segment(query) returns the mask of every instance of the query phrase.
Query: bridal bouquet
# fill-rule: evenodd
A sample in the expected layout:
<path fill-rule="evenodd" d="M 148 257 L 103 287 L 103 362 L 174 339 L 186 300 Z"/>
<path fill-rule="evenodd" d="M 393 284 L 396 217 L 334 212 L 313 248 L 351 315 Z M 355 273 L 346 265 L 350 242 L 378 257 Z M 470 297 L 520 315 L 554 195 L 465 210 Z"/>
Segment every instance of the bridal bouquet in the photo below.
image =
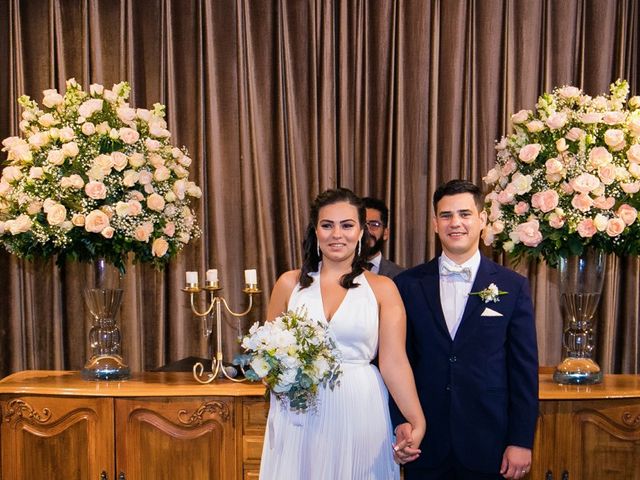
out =
<path fill-rule="evenodd" d="M 239 361 L 250 366 L 245 372 L 246 377 L 252 380 L 262 380 L 283 404 L 297 412 L 304 412 L 316 405 L 318 388 L 329 386 L 332 390 L 338 382 L 341 373 L 339 361 L 339 352 L 328 331 L 328 323 L 310 319 L 304 310 L 286 312 L 274 320 L 261 326 L 258 321 L 250 328 L 249 333 L 242 341 L 242 346 L 247 353 L 241 357 Z"/>
<path fill-rule="evenodd" d="M 581 254 L 586 247 L 622 255 L 640 255 L 640 224 L 638 220 L 640 181 L 640 97 L 633 97 L 627 102 L 629 91 L 627 82 L 619 80 L 610 86 L 610 95 L 602 95 L 592 98 L 576 87 L 564 86 L 539 97 L 535 111 L 522 110 L 511 116 L 514 132 L 498 142 L 496 164 L 483 179 L 492 188 L 486 197 L 488 223 L 483 233 L 484 243 L 500 248 L 517 259 L 527 256 L 544 258 L 550 266 L 556 266 L 559 258 Z"/>
<path fill-rule="evenodd" d="M 152 109 L 134 108 L 127 103 L 130 87 L 125 81 L 109 89 L 94 83 L 86 93 L 74 79 L 69 79 L 64 95 L 53 89 L 43 91 L 42 107 L 25 95 L 18 100 L 22 108 L 21 135 L 4 139 L 2 144 L 9 160 L 0 177 L 0 241 L 10 253 L 26 258 L 57 256 L 59 265 L 67 258 L 83 261 L 103 257 L 124 272 L 127 255 L 133 252 L 135 261 L 148 262 L 160 268 L 199 232 L 189 198 L 199 198 L 202 190 L 188 179 L 191 160 L 186 149 L 172 146 L 165 118 L 165 106 L 156 103 Z"/>

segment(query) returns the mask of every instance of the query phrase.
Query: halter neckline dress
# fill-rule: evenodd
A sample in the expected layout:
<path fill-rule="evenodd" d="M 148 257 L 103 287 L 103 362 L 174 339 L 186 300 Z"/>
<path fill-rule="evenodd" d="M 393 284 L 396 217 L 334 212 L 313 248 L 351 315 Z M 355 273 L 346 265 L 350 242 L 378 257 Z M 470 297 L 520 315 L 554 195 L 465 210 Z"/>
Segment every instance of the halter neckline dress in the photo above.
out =
<path fill-rule="evenodd" d="M 394 463 L 392 448 L 393 433 L 388 408 L 388 393 L 377 367 L 370 363 L 376 355 L 378 344 L 379 310 L 377 300 L 363 273 L 354 279 L 359 286 L 349 290 L 329 323 L 329 330 L 342 354 L 340 384 L 333 390 L 320 387 L 317 409 L 303 414 L 292 412 L 284 406 L 272 395 L 262 456 L 260 480 L 399 480 L 399 467 Z M 313 281 L 309 287 L 301 289 L 299 283 L 294 289 L 288 303 L 288 310 L 304 307 L 312 318 L 325 319 L 320 283 L 320 272 L 311 273 Z"/>

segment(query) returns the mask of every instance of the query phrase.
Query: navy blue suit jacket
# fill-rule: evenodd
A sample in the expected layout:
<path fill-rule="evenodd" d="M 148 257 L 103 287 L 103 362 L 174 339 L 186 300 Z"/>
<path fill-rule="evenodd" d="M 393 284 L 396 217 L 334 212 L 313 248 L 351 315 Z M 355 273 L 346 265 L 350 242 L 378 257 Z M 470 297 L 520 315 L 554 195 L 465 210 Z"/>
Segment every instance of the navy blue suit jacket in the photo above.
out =
<path fill-rule="evenodd" d="M 405 271 L 394 278 L 407 311 L 407 353 L 412 366 L 420 399 L 427 421 L 427 431 L 421 447 L 422 453 L 418 460 L 406 465 L 406 469 L 419 468 L 435 468 L 443 462 L 451 450 L 466 468 L 481 472 L 499 472 L 503 451 L 509 445 L 532 448 L 538 412 L 538 365 L 535 323 L 528 282 L 524 277 L 483 257 L 471 292 L 483 290 L 493 283 L 501 290 L 509 293 L 500 296 L 498 302 L 483 302 L 479 296 L 470 295 L 455 339 L 451 339 L 442 310 L 439 289 L 438 258 Z M 395 404 L 391 401 L 391 413 L 394 426 L 405 421 Z M 482 315 L 485 308 L 498 312 L 501 316 Z"/>

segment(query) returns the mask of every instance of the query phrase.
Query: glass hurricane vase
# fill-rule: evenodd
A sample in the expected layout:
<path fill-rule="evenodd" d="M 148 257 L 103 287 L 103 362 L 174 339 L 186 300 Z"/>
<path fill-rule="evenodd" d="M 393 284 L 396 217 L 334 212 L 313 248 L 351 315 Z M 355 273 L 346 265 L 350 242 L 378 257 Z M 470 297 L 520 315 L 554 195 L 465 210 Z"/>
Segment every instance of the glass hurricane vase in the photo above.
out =
<path fill-rule="evenodd" d="M 98 258 L 93 261 L 90 268 L 91 272 L 86 287 L 83 292 L 86 305 L 92 316 L 92 326 L 89 333 L 89 344 L 91 351 L 91 356 L 87 361 L 81 372 L 82 378 L 86 380 L 122 380 L 130 377 L 130 370 L 121 356 L 121 339 L 120 332 L 116 319 L 123 296 L 123 291 L 120 287 L 120 273 L 117 268 L 110 264 L 103 258 Z"/>
<path fill-rule="evenodd" d="M 561 362 L 556 368 L 553 377 L 555 381 L 561 384 L 593 384 L 601 382 L 603 374 L 598 364 L 594 361 L 593 356 L 595 352 L 595 328 L 593 318 L 599 302 L 604 281 L 605 261 L 605 254 L 600 250 L 588 249 L 580 256 L 572 256 L 560 259 L 559 270 L 561 302 L 564 308 L 563 337 L 563 358 Z"/>

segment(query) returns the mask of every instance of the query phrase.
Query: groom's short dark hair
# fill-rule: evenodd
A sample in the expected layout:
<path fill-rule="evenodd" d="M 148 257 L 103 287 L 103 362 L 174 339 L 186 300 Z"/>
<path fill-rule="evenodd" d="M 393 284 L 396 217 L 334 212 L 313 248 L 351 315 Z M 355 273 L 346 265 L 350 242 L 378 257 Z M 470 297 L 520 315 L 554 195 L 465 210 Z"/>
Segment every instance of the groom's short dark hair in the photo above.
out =
<path fill-rule="evenodd" d="M 437 212 L 437 204 L 443 197 L 466 193 L 472 194 L 479 212 L 483 209 L 484 203 L 482 192 L 476 185 L 469 181 L 461 179 L 454 179 L 440 185 L 433 194 L 433 204 L 434 212 Z"/>

